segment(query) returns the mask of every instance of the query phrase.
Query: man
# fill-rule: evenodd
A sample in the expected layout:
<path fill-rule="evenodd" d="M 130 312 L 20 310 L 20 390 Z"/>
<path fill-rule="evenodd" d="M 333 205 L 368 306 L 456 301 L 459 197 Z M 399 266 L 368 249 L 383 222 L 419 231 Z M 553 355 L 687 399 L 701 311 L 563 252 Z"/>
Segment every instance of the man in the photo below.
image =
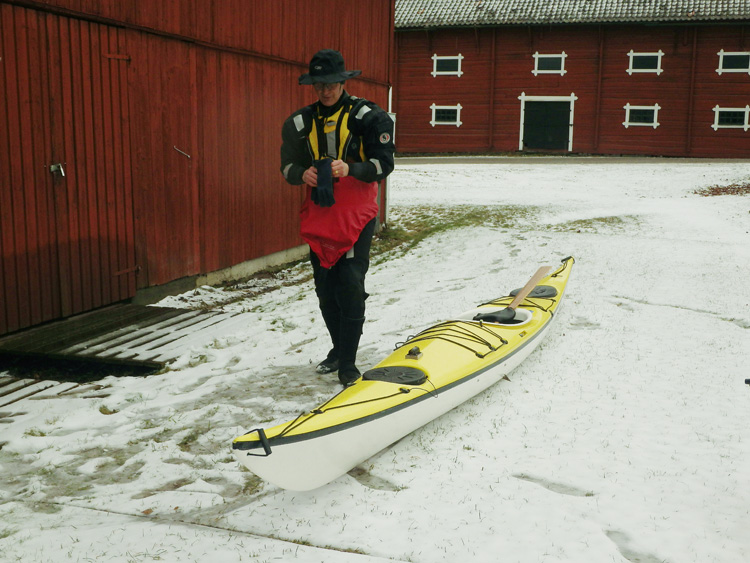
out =
<path fill-rule="evenodd" d="M 377 182 L 388 176 L 394 168 L 393 122 L 388 114 L 372 102 L 349 95 L 344 88 L 345 81 L 361 74 L 360 70 L 345 70 L 344 57 L 336 50 L 324 49 L 315 54 L 309 63 L 309 72 L 300 76 L 299 84 L 312 85 L 318 101 L 295 112 L 284 123 L 282 129 L 281 170 L 287 182 L 293 185 L 307 184 L 307 196 L 301 210 L 301 235 L 310 246 L 310 257 L 320 309 L 332 342 L 332 347 L 327 356 L 315 369 L 319 374 L 337 371 L 340 382 L 347 388 L 361 376 L 355 362 L 365 314 L 365 276 L 369 266 L 369 252 L 378 210 Z"/>

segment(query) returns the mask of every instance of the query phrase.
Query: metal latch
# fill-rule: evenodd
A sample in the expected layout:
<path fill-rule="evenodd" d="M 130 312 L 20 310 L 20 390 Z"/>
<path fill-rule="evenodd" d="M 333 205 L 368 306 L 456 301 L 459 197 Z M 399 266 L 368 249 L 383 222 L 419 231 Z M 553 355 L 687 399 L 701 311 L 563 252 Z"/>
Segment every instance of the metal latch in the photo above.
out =
<path fill-rule="evenodd" d="M 62 163 L 57 163 L 50 165 L 50 172 L 54 174 L 59 174 L 62 176 L 60 177 L 65 177 L 65 172 Z"/>

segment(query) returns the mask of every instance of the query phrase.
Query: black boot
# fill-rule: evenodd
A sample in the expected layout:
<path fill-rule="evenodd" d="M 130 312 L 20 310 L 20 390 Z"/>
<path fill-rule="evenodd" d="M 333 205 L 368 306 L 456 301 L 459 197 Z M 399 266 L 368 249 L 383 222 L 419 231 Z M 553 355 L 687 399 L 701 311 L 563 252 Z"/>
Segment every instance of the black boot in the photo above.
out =
<path fill-rule="evenodd" d="M 341 316 L 338 307 L 323 307 L 321 304 L 321 312 L 332 342 L 333 348 L 329 351 L 327 356 L 316 368 L 316 373 L 324 374 L 333 372 L 339 370 L 339 337 L 341 325 Z"/>
<path fill-rule="evenodd" d="M 329 351 L 329 352 L 325 360 L 324 360 L 316 366 L 316 372 L 320 374 L 325 374 L 333 372 L 339 370 L 339 365 L 338 352 L 335 347 Z"/>
<path fill-rule="evenodd" d="M 339 335 L 339 367 L 338 376 L 340 381 L 344 387 L 350 386 L 361 376 L 360 372 L 356 366 L 356 356 L 364 322 L 364 317 L 357 319 L 350 319 L 342 316 L 341 321 Z"/>

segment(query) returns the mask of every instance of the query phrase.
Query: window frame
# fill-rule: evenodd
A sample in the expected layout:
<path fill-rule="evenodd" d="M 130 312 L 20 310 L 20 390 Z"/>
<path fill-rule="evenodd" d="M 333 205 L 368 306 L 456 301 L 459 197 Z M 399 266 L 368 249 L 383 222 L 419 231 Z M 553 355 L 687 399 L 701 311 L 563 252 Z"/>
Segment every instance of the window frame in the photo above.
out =
<path fill-rule="evenodd" d="M 750 75 L 750 51 L 725 52 L 722 48 L 717 54 L 719 58 L 718 67 L 716 70 L 717 74 L 721 75 L 724 73 L 745 73 Z M 748 56 L 748 67 L 743 69 L 727 69 L 723 68 L 724 58 L 727 55 L 733 55 Z"/>
<path fill-rule="evenodd" d="M 660 125 L 658 118 L 659 112 L 662 108 L 658 103 L 651 105 L 632 105 L 628 103 L 622 108 L 626 110 L 625 121 L 622 123 L 625 128 L 634 127 L 651 127 L 656 130 Z M 654 111 L 654 117 L 651 123 L 630 122 L 630 116 L 631 110 L 650 110 Z"/>
<path fill-rule="evenodd" d="M 534 68 L 531 72 L 536 76 L 540 74 L 550 74 L 564 76 L 567 72 L 565 65 L 568 54 L 564 50 L 560 53 L 548 54 L 541 54 L 537 51 L 532 56 L 534 59 Z M 553 58 L 559 58 L 561 61 L 561 68 L 558 70 L 539 70 L 539 59 L 551 59 Z"/>
<path fill-rule="evenodd" d="M 455 125 L 458 129 L 463 124 L 461 120 L 461 113 L 462 107 L 460 103 L 455 105 L 436 105 L 434 102 L 430 107 L 432 114 L 430 124 L 433 128 L 437 125 Z M 436 121 L 436 110 L 456 110 L 456 120 L 451 122 L 443 121 Z"/>
<path fill-rule="evenodd" d="M 460 77 L 464 74 L 462 70 L 462 62 L 464 57 L 460 52 L 458 55 L 440 56 L 435 53 L 431 58 L 433 61 L 433 69 L 431 73 L 432 77 L 443 76 L 455 76 Z M 437 68 L 438 61 L 442 60 L 456 60 L 458 63 L 458 69 L 455 71 L 438 71 Z"/>
<path fill-rule="evenodd" d="M 627 54 L 629 61 L 629 66 L 626 72 L 630 75 L 637 73 L 647 73 L 660 75 L 665 71 L 662 67 L 662 61 L 664 53 L 661 49 L 656 52 L 636 52 L 631 49 Z M 639 56 L 647 56 L 651 57 L 656 56 L 658 60 L 657 68 L 653 69 L 639 69 L 633 68 L 634 59 Z"/>
<path fill-rule="evenodd" d="M 726 107 L 721 107 L 717 105 L 713 108 L 714 114 L 714 122 L 711 126 L 714 131 L 718 131 L 720 129 L 743 129 L 746 133 L 750 128 L 750 105 L 746 105 L 744 108 Z M 744 125 L 723 125 L 719 124 L 719 118 L 722 111 L 742 112 L 745 114 Z"/>

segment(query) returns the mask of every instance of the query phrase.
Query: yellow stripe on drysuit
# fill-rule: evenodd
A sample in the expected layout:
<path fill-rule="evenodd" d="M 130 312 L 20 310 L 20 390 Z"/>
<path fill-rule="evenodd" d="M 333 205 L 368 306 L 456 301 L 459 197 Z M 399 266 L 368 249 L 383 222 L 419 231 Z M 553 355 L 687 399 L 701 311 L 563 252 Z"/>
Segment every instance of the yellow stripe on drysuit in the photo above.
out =
<path fill-rule="evenodd" d="M 351 108 L 347 108 L 347 112 L 343 106 L 334 115 L 327 117 L 323 117 L 318 115 L 314 116 L 311 133 L 308 138 L 313 155 L 316 160 L 323 158 L 331 158 L 340 160 L 344 159 L 344 150 L 350 140 L 351 132 L 348 126 L 348 122 Z M 323 129 L 323 135 L 326 139 L 329 145 L 320 150 L 318 132 L 321 125 Z M 365 159 L 362 144 L 360 142 L 360 155 L 363 162 Z M 336 135 L 336 131 L 339 121 L 341 121 L 338 137 Z M 334 148 L 333 151 L 328 149 L 331 144 Z M 335 155 L 330 153 L 335 151 Z"/>

